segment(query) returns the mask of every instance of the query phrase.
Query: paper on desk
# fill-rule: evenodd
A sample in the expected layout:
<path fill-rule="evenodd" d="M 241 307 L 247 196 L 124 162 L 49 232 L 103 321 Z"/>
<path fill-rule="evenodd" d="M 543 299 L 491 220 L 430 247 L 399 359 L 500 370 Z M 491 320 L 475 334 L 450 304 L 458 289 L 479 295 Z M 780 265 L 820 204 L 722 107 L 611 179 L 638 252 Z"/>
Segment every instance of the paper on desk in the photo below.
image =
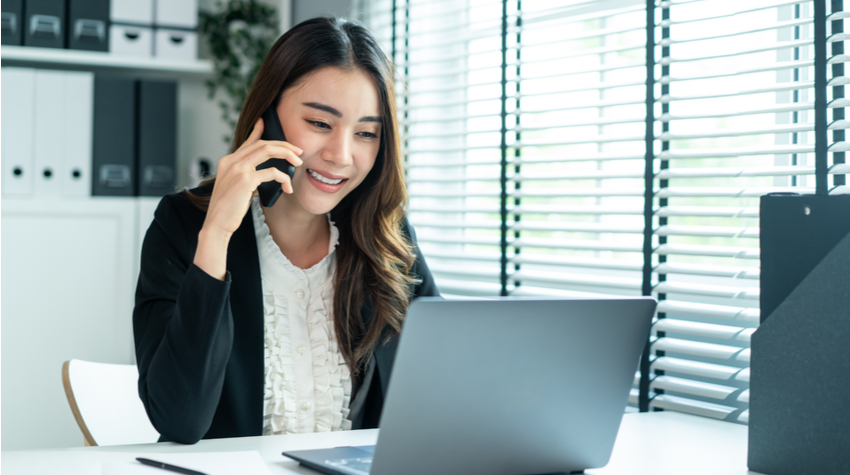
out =
<path fill-rule="evenodd" d="M 136 457 L 146 458 L 202 472 L 211 475 L 243 475 L 247 474 L 270 475 L 271 472 L 257 451 L 237 451 L 233 452 L 204 452 L 167 454 L 163 453 L 125 453 L 126 457 L 112 457 L 108 460 L 103 460 L 102 471 L 103 475 L 167 475 L 176 473 L 141 464 L 136 461 Z"/>

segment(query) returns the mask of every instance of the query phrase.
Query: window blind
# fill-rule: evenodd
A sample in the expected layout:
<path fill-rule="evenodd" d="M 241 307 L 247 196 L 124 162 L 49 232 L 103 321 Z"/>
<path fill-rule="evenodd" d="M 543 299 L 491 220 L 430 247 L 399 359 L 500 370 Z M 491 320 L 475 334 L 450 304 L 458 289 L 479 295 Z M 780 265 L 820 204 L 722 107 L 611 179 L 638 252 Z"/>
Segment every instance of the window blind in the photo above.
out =
<path fill-rule="evenodd" d="M 629 405 L 647 410 L 674 410 L 743 423 L 748 422 L 749 341 L 759 322 L 758 197 L 773 192 L 813 193 L 816 189 L 815 145 L 814 8 L 813 0 L 644 0 L 502 1 L 360 0 L 354 6 L 394 59 L 398 71 L 399 104 L 410 199 L 409 215 L 443 294 L 463 296 L 552 296 L 585 297 L 653 295 L 660 301 L 647 356 L 636 377 Z M 848 193 L 844 107 L 845 63 L 842 1 L 832 0 L 827 18 L 830 74 L 828 80 L 830 193 Z"/>
<path fill-rule="evenodd" d="M 641 295 L 644 138 L 645 28 L 643 1 L 473 1 L 421 1 L 364 3 L 364 19 L 384 40 L 385 49 L 393 52 L 401 83 L 407 87 L 398 107 L 404 134 L 411 220 L 441 291 L 450 295 L 562 295 L 566 296 Z M 379 19 L 376 11 L 389 11 L 389 15 Z"/>
<path fill-rule="evenodd" d="M 700 1 L 665 1 L 655 4 L 655 153 L 654 292 L 659 300 L 658 320 L 653 328 L 649 407 L 675 410 L 742 422 L 747 421 L 749 340 L 759 321 L 759 252 L 758 213 L 759 197 L 770 192 L 814 192 L 813 41 L 811 2 L 763 0 L 745 2 L 704 0 Z"/>

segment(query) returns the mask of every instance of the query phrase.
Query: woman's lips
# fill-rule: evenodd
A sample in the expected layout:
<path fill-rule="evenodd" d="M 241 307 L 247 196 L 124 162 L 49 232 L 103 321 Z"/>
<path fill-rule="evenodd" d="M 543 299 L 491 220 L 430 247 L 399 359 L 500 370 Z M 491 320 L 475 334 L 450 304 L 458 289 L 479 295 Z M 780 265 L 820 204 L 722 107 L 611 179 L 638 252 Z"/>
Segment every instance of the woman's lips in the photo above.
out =
<path fill-rule="evenodd" d="M 306 169 L 305 172 L 308 178 L 308 181 L 315 187 L 321 191 L 329 193 L 334 193 L 340 190 L 348 179 L 343 177 L 332 175 L 325 172 L 321 172 L 310 169 Z M 341 180 L 341 182 L 334 184 L 326 183 L 315 177 L 314 174 L 318 175 L 327 180 Z"/>

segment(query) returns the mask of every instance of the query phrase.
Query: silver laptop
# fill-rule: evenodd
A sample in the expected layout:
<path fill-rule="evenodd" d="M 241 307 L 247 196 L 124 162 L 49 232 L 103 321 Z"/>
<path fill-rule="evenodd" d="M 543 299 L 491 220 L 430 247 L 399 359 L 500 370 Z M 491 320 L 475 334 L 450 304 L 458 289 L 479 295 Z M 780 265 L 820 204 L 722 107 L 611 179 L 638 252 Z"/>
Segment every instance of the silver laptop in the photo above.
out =
<path fill-rule="evenodd" d="M 590 300 L 538 300 L 534 299 L 452 300 L 421 298 L 412 303 L 407 314 L 383 411 L 377 446 L 284 452 L 283 454 L 323 473 L 351 475 L 538 474 L 577 471 L 606 465 L 610 457 L 641 354 L 648 337 L 656 302 L 650 298 Z"/>

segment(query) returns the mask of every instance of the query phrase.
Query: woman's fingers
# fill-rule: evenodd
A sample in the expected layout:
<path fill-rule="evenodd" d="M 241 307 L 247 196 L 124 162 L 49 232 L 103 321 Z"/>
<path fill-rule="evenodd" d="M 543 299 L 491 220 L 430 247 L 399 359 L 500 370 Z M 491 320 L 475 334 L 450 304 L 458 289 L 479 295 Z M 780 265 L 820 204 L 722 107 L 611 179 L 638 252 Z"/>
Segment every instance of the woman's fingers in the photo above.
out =
<path fill-rule="evenodd" d="M 255 123 L 254 127 L 248 138 L 246 140 L 236 151 L 241 150 L 261 139 L 264 128 L 264 123 L 261 117 Z"/>
<path fill-rule="evenodd" d="M 237 150 L 230 154 L 221 158 L 219 162 L 218 173 L 219 174 L 228 170 L 234 163 L 238 163 L 250 150 L 256 147 L 262 135 L 263 131 L 264 123 L 262 119 L 258 119 L 250 135 L 240 146 Z"/>
<path fill-rule="evenodd" d="M 256 185 L 270 181 L 276 181 L 280 183 L 284 191 L 291 194 L 293 191 L 290 176 L 276 168 L 273 167 L 256 171 L 254 177 L 260 180 Z"/>
<path fill-rule="evenodd" d="M 272 142 L 260 141 L 245 150 L 245 155 L 240 161 L 238 166 L 248 169 L 254 169 L 259 165 L 271 158 L 277 158 L 286 160 L 295 166 L 303 165 L 303 161 L 299 158 L 297 153 L 290 148 L 280 145 L 286 143 L 277 141 Z"/>

